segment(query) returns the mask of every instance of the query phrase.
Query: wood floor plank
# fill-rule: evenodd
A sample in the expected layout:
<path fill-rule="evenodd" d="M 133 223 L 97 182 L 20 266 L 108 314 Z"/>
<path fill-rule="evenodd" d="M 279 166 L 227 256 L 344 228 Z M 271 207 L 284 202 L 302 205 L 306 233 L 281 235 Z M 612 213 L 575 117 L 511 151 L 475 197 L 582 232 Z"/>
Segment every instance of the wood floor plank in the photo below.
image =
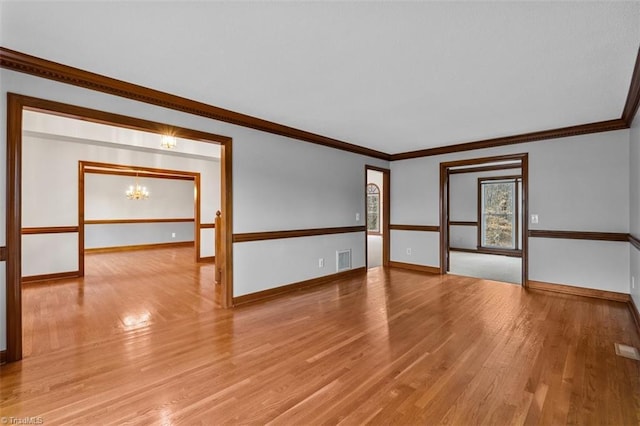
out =
<path fill-rule="evenodd" d="M 405 270 L 376 268 L 361 277 L 355 277 L 229 310 L 215 308 L 212 264 L 194 264 L 192 248 L 178 248 L 122 253 L 88 254 L 85 278 L 26 285 L 23 294 L 25 360 L 0 367 L 0 409 L 3 416 L 41 416 L 46 424 L 318 424 L 640 424 L 640 367 L 638 362 L 615 355 L 614 342 L 640 347 L 640 340 L 627 307 L 621 303 L 539 291 L 529 291 L 513 285 L 451 275 L 440 276 Z"/>

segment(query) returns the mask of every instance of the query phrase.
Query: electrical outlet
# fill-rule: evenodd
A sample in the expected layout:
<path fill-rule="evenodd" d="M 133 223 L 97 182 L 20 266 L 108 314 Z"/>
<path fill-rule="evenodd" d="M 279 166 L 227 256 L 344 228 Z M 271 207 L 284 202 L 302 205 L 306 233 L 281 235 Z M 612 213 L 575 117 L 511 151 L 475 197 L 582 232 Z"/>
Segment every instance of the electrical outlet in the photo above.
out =
<path fill-rule="evenodd" d="M 171 235 L 172 238 L 175 238 L 176 237 L 176 233 L 174 231 Z"/>
<path fill-rule="evenodd" d="M 361 221 L 360 220 L 360 213 L 356 213 L 355 216 L 356 223 L 357 222 Z"/>
<path fill-rule="evenodd" d="M 406 250 L 406 254 L 410 256 L 411 256 L 412 252 L 412 249 L 411 248 L 407 248 Z"/>
<path fill-rule="evenodd" d="M 324 266 L 324 260 L 323 258 L 319 258 L 318 262 L 318 266 L 319 268 L 323 268 Z"/>

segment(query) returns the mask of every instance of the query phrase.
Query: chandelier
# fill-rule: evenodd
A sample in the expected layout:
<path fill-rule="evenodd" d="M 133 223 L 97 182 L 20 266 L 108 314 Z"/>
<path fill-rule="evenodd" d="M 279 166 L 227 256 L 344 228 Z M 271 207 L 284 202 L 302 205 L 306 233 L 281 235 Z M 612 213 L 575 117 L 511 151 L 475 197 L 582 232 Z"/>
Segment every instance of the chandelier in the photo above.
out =
<path fill-rule="evenodd" d="M 177 145 L 177 141 L 176 137 L 168 135 L 163 135 L 161 141 L 161 147 L 167 149 L 172 149 L 176 147 Z"/>
<path fill-rule="evenodd" d="M 134 200 L 143 200 L 149 198 L 149 192 L 146 187 L 139 185 L 138 180 L 138 174 L 136 174 L 135 184 L 130 186 L 128 190 L 126 191 L 126 195 L 127 199 Z"/>

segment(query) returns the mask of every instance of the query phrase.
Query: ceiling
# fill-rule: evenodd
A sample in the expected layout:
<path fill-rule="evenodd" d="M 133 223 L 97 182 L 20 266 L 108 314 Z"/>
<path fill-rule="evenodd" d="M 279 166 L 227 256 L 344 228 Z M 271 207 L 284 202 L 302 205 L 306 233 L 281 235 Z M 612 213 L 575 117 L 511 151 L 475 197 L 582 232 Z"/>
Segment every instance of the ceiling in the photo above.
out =
<path fill-rule="evenodd" d="M 130 150 L 135 150 L 166 155 L 212 160 L 220 160 L 221 154 L 220 145 L 176 137 L 177 145 L 173 148 L 169 149 L 161 147 L 162 135 L 154 133 L 98 123 L 29 110 L 24 110 L 22 128 L 25 133 L 43 138 L 61 140 L 67 142 L 74 142 L 120 148 L 125 147 Z"/>
<path fill-rule="evenodd" d="M 40 57 L 391 154 L 619 118 L 625 102 L 640 41 L 640 2 L 179 2 L 22 2 L 1 2 L 0 45 Z"/>

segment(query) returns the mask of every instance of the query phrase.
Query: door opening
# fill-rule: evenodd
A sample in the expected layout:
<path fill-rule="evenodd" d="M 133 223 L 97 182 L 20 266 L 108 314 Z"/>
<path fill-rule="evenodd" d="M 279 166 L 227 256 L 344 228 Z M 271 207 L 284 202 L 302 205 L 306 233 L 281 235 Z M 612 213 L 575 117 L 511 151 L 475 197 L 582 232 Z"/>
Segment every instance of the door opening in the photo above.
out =
<path fill-rule="evenodd" d="M 365 187 L 365 211 L 366 233 L 366 258 L 367 268 L 371 268 L 383 266 L 388 266 L 389 260 L 389 216 L 390 208 L 389 203 L 390 199 L 389 195 L 390 173 L 389 169 L 383 169 L 371 166 L 366 166 L 365 171 L 366 178 Z"/>
<path fill-rule="evenodd" d="M 527 236 L 528 186 L 528 154 L 473 159 L 441 164 L 441 272 L 493 280 L 527 286 L 527 264 L 528 242 Z"/>
<path fill-rule="evenodd" d="M 77 304 L 86 303 L 82 265 L 78 257 L 84 246 L 83 224 L 77 222 L 84 216 L 82 211 L 76 213 L 67 206 L 78 205 L 76 198 L 84 189 L 80 180 L 81 175 L 77 161 L 74 166 L 54 164 L 55 153 L 46 157 L 45 151 L 55 151 L 60 138 L 40 138 L 47 149 L 31 151 L 34 155 L 40 155 L 47 173 L 56 178 L 64 176 L 66 180 L 60 185 L 52 178 L 46 182 L 52 189 L 40 192 L 43 198 L 41 205 L 64 206 L 55 210 L 62 215 L 57 219 L 41 214 L 38 218 L 51 219 L 51 223 L 33 223 L 23 218 L 24 203 L 33 201 L 33 190 L 28 187 L 24 174 L 32 172 L 33 167 L 25 169 L 23 162 L 27 154 L 24 143 L 25 137 L 36 138 L 40 136 L 24 131 L 25 114 L 35 112 L 117 128 L 149 133 L 156 137 L 166 134 L 200 143 L 204 146 L 219 145 L 220 163 L 219 195 L 222 220 L 216 232 L 220 232 L 222 249 L 219 254 L 223 263 L 220 284 L 218 305 L 232 307 L 232 240 L 231 189 L 232 142 L 231 138 L 203 132 L 36 98 L 9 93 L 7 105 L 7 178 L 8 182 L 7 201 L 7 244 L 14 248 L 6 256 L 7 362 L 19 361 L 23 355 L 23 299 L 23 260 L 38 258 L 23 256 L 23 250 L 33 249 L 35 244 L 23 245 L 25 239 L 39 239 L 46 243 L 60 236 L 65 246 L 61 247 L 59 241 L 52 243 L 55 248 L 45 260 L 58 262 L 54 266 L 66 268 L 63 273 L 35 271 L 52 278 L 68 278 L 78 282 Z M 122 218 L 110 219 L 107 225 L 102 218 L 93 226 L 115 226 L 151 222 L 163 225 L 186 222 L 185 229 L 191 228 L 196 239 L 214 229 L 215 207 L 203 225 L 197 220 L 199 216 L 191 217 L 126 217 L 126 223 L 118 223 Z M 152 173 L 157 180 L 156 170 L 132 171 L 127 167 L 115 167 L 111 164 L 110 169 L 129 183 L 145 178 L 142 173 Z M 152 148 L 137 146 L 131 156 L 134 161 Z M 100 154 L 109 149 L 104 143 L 82 151 Z M 87 140 L 69 135 L 71 145 L 87 147 Z M 196 182 L 193 196 L 200 201 L 198 185 L 199 175 L 184 177 Z M 180 236 L 180 230 L 168 232 L 169 241 Z M 159 260 L 152 256 L 144 261 L 149 265 L 157 264 Z M 118 129 L 104 133 L 113 136 L 116 144 Z M 92 172 L 102 175 L 105 170 L 97 166 Z M 214 283 L 214 268 L 210 267 L 211 275 L 207 279 Z M 125 199 L 125 188 L 118 186 L 118 190 Z M 158 202 L 162 193 L 151 194 Z M 104 238 L 112 238 L 115 232 L 104 234 Z M 40 262 L 37 267 L 53 266 Z M 140 201 L 129 201 L 129 207 L 134 203 L 145 203 Z M 120 232 L 120 237 L 127 238 L 131 236 Z M 36 242 L 35 247 L 41 246 L 43 242 Z M 135 204 L 141 208 L 145 204 Z M 210 246 L 214 244 L 212 235 Z"/>

